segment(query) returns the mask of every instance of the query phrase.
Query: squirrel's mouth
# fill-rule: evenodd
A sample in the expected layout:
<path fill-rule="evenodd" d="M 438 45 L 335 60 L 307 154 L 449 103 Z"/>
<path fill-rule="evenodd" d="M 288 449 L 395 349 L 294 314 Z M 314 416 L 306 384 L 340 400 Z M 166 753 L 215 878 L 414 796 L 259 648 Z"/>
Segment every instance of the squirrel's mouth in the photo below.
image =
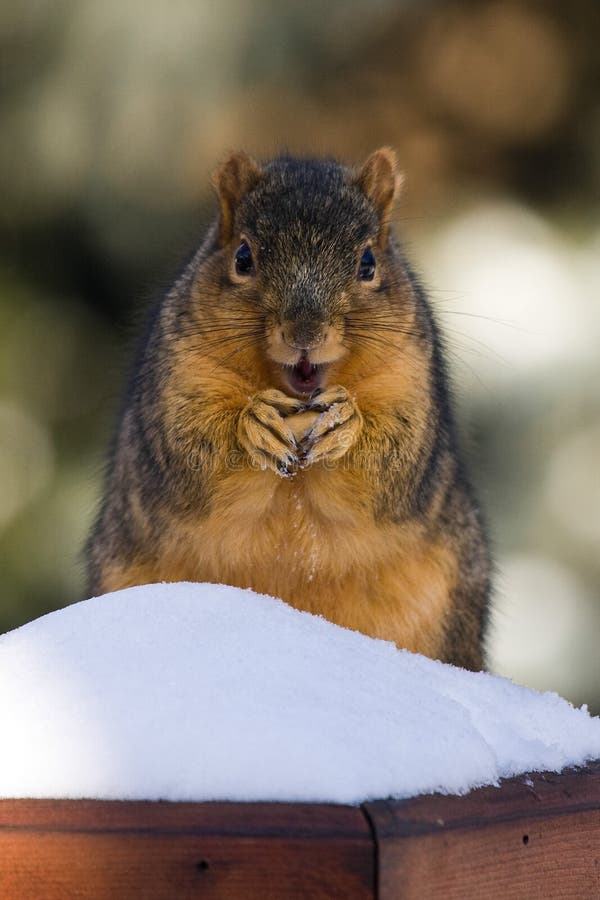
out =
<path fill-rule="evenodd" d="M 307 395 L 312 393 L 316 389 L 321 387 L 326 367 L 324 364 L 315 364 L 311 363 L 307 356 L 302 356 L 300 360 L 294 366 L 285 366 L 285 372 L 288 384 L 294 393 L 302 395 Z"/>

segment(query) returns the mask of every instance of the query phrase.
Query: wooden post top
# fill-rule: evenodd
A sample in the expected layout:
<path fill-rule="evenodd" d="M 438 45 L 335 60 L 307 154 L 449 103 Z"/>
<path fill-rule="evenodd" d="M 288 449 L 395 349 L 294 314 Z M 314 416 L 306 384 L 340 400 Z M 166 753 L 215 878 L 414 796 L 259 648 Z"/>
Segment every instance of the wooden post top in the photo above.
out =
<path fill-rule="evenodd" d="M 0 800 L 0 897 L 4 900 L 85 900 L 201 898 L 345 898 L 393 898 L 477 900 L 515 898 L 600 898 L 600 761 L 580 769 L 527 775 L 506 780 L 498 787 L 483 787 L 465 796 L 429 795 L 402 801 L 380 799 L 357 807 L 330 804 L 280 803 L 188 803 L 74 800 Z"/>

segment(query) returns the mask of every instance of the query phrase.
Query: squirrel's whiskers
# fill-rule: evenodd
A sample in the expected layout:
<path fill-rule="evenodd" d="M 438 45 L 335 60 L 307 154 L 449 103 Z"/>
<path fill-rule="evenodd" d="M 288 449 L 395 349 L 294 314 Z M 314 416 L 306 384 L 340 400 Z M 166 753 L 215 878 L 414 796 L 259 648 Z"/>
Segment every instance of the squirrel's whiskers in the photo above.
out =
<path fill-rule="evenodd" d="M 383 147 L 355 171 L 334 162 L 283 158 L 260 165 L 243 153 L 233 154 L 214 174 L 220 214 L 187 269 L 154 310 L 135 365 L 108 466 L 102 504 L 87 549 L 90 595 L 148 582 L 190 580 L 227 583 L 278 596 L 294 606 L 418 652 L 473 669 L 482 668 L 490 586 L 490 559 L 480 515 L 457 444 L 443 343 L 427 296 L 403 255 L 390 226 L 400 182 L 394 152 Z"/>

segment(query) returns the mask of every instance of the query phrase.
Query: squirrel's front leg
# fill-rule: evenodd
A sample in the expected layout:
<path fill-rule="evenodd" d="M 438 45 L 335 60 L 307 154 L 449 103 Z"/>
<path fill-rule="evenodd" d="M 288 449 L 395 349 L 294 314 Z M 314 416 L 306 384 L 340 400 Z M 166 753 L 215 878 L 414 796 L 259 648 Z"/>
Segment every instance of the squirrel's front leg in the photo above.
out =
<path fill-rule="evenodd" d="M 358 407 L 345 388 L 339 385 L 330 388 L 313 398 L 308 405 L 308 409 L 317 413 L 317 418 L 301 443 L 301 465 L 305 468 L 316 462 L 338 460 L 348 452 L 355 443 L 363 427 L 363 418 Z"/>
<path fill-rule="evenodd" d="M 302 403 L 275 389 L 268 389 L 254 395 L 239 416 L 237 430 L 238 441 L 248 454 L 252 464 L 261 469 L 268 468 L 285 477 L 295 474 L 299 465 L 299 448 L 294 431 L 286 421 L 286 417 L 292 416 L 302 408 Z"/>

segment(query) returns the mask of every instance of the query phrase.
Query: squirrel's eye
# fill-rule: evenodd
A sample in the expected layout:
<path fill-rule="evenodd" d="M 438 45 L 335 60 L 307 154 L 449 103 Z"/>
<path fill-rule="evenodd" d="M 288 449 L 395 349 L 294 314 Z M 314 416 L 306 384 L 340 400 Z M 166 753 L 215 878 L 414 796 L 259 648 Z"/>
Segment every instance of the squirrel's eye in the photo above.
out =
<path fill-rule="evenodd" d="M 376 264 L 374 256 L 370 248 L 367 248 L 364 252 L 359 265 L 358 274 L 359 280 L 371 281 L 374 277 Z"/>
<path fill-rule="evenodd" d="M 247 242 L 243 240 L 237 250 L 235 256 L 235 265 L 236 273 L 240 275 L 249 275 L 253 273 L 254 269 L 254 264 L 251 250 Z"/>

